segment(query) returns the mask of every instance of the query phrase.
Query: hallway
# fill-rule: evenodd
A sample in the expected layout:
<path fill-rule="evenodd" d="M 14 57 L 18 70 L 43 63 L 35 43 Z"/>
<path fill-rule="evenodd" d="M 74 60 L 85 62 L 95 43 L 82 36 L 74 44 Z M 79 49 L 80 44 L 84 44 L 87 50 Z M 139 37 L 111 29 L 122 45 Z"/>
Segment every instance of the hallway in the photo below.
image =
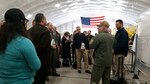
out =
<path fill-rule="evenodd" d="M 61 77 L 49 77 L 50 79 L 50 81 L 45 84 L 89 84 L 90 80 L 90 74 L 85 73 L 82 69 L 82 73 L 80 74 L 76 72 L 78 71 L 74 69 L 69 67 L 70 68 L 61 68 L 57 70 L 61 75 Z"/>
<path fill-rule="evenodd" d="M 46 84 L 90 84 L 90 76 L 92 75 L 85 73 L 85 72 L 83 69 L 81 74 L 77 73 L 77 70 L 76 70 L 71 67 L 62 67 L 57 69 L 58 73 L 60 73 L 61 76 L 59 77 L 51 77 L 51 76 L 49 77 L 50 81 L 47 81 Z M 130 65 L 129 65 L 131 62 L 131 54 L 128 54 L 128 55 L 125 60 L 126 77 L 126 79 L 128 83 L 129 84 L 136 84 L 134 80 L 132 79 L 133 75 L 134 74 L 130 72 Z M 139 75 L 140 81 L 139 79 L 140 83 L 141 84 L 150 84 L 150 79 L 148 78 L 140 72 Z M 92 66 L 90 66 L 90 71 L 92 68 Z"/>

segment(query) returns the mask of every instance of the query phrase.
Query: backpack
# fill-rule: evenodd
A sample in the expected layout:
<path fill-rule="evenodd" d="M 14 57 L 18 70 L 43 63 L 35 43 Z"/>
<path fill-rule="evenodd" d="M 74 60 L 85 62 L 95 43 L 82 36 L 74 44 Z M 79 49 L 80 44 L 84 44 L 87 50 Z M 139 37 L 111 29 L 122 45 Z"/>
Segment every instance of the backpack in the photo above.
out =
<path fill-rule="evenodd" d="M 56 63 L 56 68 L 60 68 L 61 64 L 62 63 L 58 60 Z"/>
<path fill-rule="evenodd" d="M 62 66 L 66 67 L 70 66 L 69 61 L 68 59 L 63 59 L 62 64 Z"/>

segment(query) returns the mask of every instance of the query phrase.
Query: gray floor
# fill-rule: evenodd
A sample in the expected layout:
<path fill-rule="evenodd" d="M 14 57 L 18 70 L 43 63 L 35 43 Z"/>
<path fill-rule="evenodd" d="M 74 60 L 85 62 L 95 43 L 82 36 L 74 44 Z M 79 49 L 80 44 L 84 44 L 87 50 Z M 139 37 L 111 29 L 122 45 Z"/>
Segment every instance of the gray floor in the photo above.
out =
<path fill-rule="evenodd" d="M 90 84 L 90 77 L 91 75 L 84 72 L 84 71 L 83 69 L 81 74 L 77 73 L 77 70 L 74 69 L 70 67 L 65 68 L 67 67 L 62 67 L 58 69 L 57 70 L 59 74 L 60 72 L 61 76 L 59 77 L 49 77 L 50 81 L 46 81 L 46 84 Z M 132 78 L 134 74 L 130 72 L 130 67 L 132 66 L 128 65 L 131 63 L 131 58 L 130 53 L 128 57 L 127 56 L 125 60 L 126 70 L 126 79 L 128 82 L 128 84 L 137 84 L 134 82 L 136 81 L 132 79 Z M 150 79 L 146 77 L 146 76 L 141 73 L 140 72 L 139 77 L 141 79 L 137 80 L 140 81 L 140 84 L 150 84 Z M 93 66 L 90 66 L 90 70 L 92 67 Z M 101 84 L 101 82 L 99 83 Z"/>
<path fill-rule="evenodd" d="M 83 70 L 81 74 L 77 73 L 77 70 L 75 70 L 71 68 L 61 68 L 57 70 L 61 75 L 61 77 L 49 77 L 50 79 L 50 81 L 46 83 L 49 84 L 89 84 L 90 80 L 90 74 L 85 73 L 84 70 Z"/>

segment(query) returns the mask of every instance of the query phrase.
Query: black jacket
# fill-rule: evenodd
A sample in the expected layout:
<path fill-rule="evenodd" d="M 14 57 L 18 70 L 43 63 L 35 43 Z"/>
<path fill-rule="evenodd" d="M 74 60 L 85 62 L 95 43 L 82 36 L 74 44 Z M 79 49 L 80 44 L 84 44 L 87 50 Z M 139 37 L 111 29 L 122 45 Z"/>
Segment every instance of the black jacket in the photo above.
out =
<path fill-rule="evenodd" d="M 122 54 L 126 56 L 127 56 L 128 52 L 128 43 L 129 39 L 127 31 L 123 28 L 119 30 L 118 30 L 115 36 L 114 50 L 114 53 L 115 55 Z"/>
<path fill-rule="evenodd" d="M 89 44 L 90 40 L 95 36 L 91 35 L 87 35 L 88 43 L 88 49 L 91 49 L 89 48 Z"/>
<path fill-rule="evenodd" d="M 47 28 L 39 24 L 36 24 L 36 25 L 29 29 L 28 32 L 33 43 L 36 49 L 37 54 L 41 62 L 41 67 L 37 72 L 35 76 L 35 80 L 34 84 L 35 83 L 40 80 L 45 80 L 45 76 L 46 78 L 49 73 L 50 73 L 51 63 L 51 58 L 50 54 L 51 52 L 51 48 L 50 44 L 51 40 L 49 39 L 51 39 L 50 34 Z"/>
<path fill-rule="evenodd" d="M 78 33 L 74 35 L 74 38 L 73 43 L 76 49 L 80 49 L 81 47 L 81 46 L 82 41 L 85 45 L 85 48 L 88 49 L 88 40 L 86 36 L 84 35 L 86 34 L 80 33 L 81 34 Z"/>
<path fill-rule="evenodd" d="M 62 59 L 63 59 L 71 57 L 70 49 L 70 45 L 71 41 L 66 39 L 63 35 L 62 42 L 62 57 L 61 55 Z"/>
<path fill-rule="evenodd" d="M 33 43 L 36 49 L 38 55 L 43 66 L 43 63 L 45 65 L 50 64 L 50 54 L 51 48 L 50 44 L 51 40 L 50 41 L 51 37 L 50 39 L 50 34 L 47 28 L 39 24 L 36 24 L 36 25 L 29 29 L 28 31 L 29 37 L 30 35 L 31 40 Z"/>

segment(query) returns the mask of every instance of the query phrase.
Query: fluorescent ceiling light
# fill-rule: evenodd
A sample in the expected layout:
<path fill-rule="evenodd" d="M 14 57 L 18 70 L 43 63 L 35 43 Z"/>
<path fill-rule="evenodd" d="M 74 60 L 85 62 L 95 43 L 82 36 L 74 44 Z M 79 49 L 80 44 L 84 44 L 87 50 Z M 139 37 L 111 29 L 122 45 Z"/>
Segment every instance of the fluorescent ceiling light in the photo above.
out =
<path fill-rule="evenodd" d="M 61 11 L 64 13 L 66 13 L 68 11 L 64 9 L 64 10 Z"/>
<path fill-rule="evenodd" d="M 76 1 L 75 3 L 69 4 L 70 7 L 73 6 L 77 5 Z"/>
<path fill-rule="evenodd" d="M 70 8 L 67 8 L 61 11 L 64 13 L 66 13 L 69 9 Z"/>
<path fill-rule="evenodd" d="M 55 4 L 55 7 L 60 7 L 60 4 Z"/>
<path fill-rule="evenodd" d="M 118 1 L 117 2 L 117 3 L 124 4 L 125 3 L 129 3 L 126 1 L 120 0 Z"/>
<path fill-rule="evenodd" d="M 143 14 L 142 16 L 141 14 L 140 18 L 144 18 Z"/>
<path fill-rule="evenodd" d="M 145 14 L 150 14 L 149 10 L 148 12 L 143 13 Z"/>
<path fill-rule="evenodd" d="M 30 14 L 29 14 L 25 17 L 28 19 L 29 19 L 33 16 Z"/>
<path fill-rule="evenodd" d="M 89 3 L 91 1 L 89 0 L 84 0 L 85 3 Z"/>

